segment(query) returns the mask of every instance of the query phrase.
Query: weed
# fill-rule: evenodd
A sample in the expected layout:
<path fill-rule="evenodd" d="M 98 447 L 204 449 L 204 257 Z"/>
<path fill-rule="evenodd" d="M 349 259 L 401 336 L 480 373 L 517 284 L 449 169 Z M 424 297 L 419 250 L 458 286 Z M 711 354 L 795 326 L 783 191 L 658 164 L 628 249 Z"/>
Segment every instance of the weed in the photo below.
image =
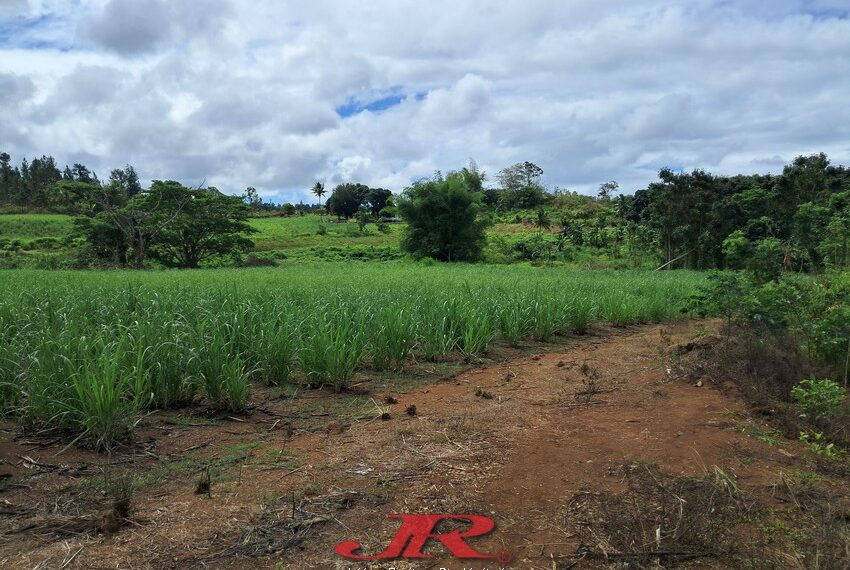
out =
<path fill-rule="evenodd" d="M 817 421 L 827 417 L 835 416 L 840 412 L 842 403 L 846 395 L 846 390 L 831 379 L 818 379 L 814 377 L 803 380 L 791 390 L 791 397 L 801 410 L 801 417 Z"/>
<path fill-rule="evenodd" d="M 799 440 L 807 445 L 812 452 L 828 459 L 838 459 L 844 456 L 844 450 L 837 446 L 832 442 L 828 442 L 823 433 L 817 432 L 810 432 L 804 431 L 799 433 Z"/>

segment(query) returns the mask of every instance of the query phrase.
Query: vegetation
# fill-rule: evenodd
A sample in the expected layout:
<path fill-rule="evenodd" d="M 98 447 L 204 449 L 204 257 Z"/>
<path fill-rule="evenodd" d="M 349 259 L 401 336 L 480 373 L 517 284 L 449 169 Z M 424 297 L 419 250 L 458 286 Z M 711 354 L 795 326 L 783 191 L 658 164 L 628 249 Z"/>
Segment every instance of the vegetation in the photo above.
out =
<path fill-rule="evenodd" d="M 310 257 L 302 248 L 356 245 L 403 246 L 404 251 L 441 260 L 483 260 L 490 263 L 554 264 L 592 268 L 635 268 L 748 269 L 761 281 L 769 281 L 781 272 L 818 272 L 850 266 L 850 169 L 832 165 L 824 154 L 797 157 L 778 175 L 716 176 L 702 170 L 683 172 L 661 169 L 658 181 L 627 195 L 614 180 L 601 184 L 596 197 L 544 186 L 542 168 L 529 161 L 521 162 L 497 172 L 494 187 L 486 187 L 487 176 L 473 162 L 456 172 L 416 182 L 396 196 L 389 190 L 352 182 L 336 185 L 327 200 L 326 210 L 340 220 L 356 219 L 356 224 L 337 226 L 309 221 L 315 228 L 281 244 L 258 235 L 257 252 L 297 248 L 296 258 Z M 0 237 L 4 266 L 35 265 L 42 267 L 157 264 L 160 260 L 148 255 L 140 230 L 151 225 L 141 205 L 154 203 L 143 198 L 156 188 L 143 189 L 132 166 L 113 170 L 105 183 L 80 163 L 60 171 L 53 157 L 46 156 L 12 166 L 9 154 L 0 154 L 0 211 L 63 213 L 80 217 L 80 234 L 86 241 L 36 244 L 15 243 L 10 234 Z M 255 220 L 312 218 L 305 214 L 325 212 L 325 186 L 319 181 L 310 190 L 319 200 L 311 205 L 264 203 L 252 186 L 240 197 Z M 240 262 L 242 246 L 226 253 L 197 261 L 199 266 Z M 462 187 L 472 196 L 467 201 L 456 191 L 457 212 L 441 193 L 425 196 L 449 186 Z M 400 244 L 392 224 L 400 213 L 411 226 L 404 242 Z M 112 212 L 142 217 L 131 229 L 117 222 Z M 464 218 L 472 233 L 440 228 L 457 225 Z M 172 255 L 169 265 L 192 267 L 194 263 L 177 262 Z M 106 243 L 121 242 L 128 242 L 112 249 L 100 247 Z M 24 251 L 36 251 L 45 255 L 24 255 Z"/>
<path fill-rule="evenodd" d="M 0 409 L 31 427 L 63 429 L 92 444 L 105 448 L 129 434 L 139 413 L 152 408 L 171 407 L 202 397 L 212 406 L 237 412 L 247 407 L 251 382 L 327 384 L 343 391 L 358 368 L 401 368 L 410 353 L 434 360 L 451 358 L 453 353 L 472 356 L 486 352 L 495 340 L 515 341 L 583 331 L 589 321 L 612 320 L 621 324 L 654 321 L 675 316 L 682 302 L 702 280 L 696 273 L 583 273 L 551 272 L 519 267 L 315 264 L 284 272 L 275 269 L 223 270 L 182 274 L 171 272 L 49 272 L 24 270 L 0 274 Z"/>
<path fill-rule="evenodd" d="M 830 273 L 817 278 L 788 274 L 765 282 L 757 272 L 711 274 L 692 299 L 693 306 L 699 314 L 723 314 L 727 323 L 725 339 L 712 350 L 714 356 L 698 366 L 699 369 L 715 369 L 711 376 L 718 378 L 732 378 L 755 407 L 772 418 L 788 437 L 796 438 L 800 432 L 816 434 L 804 440 L 815 450 L 829 450 L 830 456 L 839 457 L 842 446 L 850 446 L 850 435 L 846 430 L 850 413 L 846 396 L 850 361 L 850 273 Z"/>
<path fill-rule="evenodd" d="M 430 179 L 420 180 L 407 190 L 398 204 L 399 210 L 408 225 L 402 244 L 403 248 L 415 257 L 429 257 L 442 261 L 476 261 L 480 259 L 486 240 L 485 230 L 487 222 L 479 217 L 482 201 L 481 193 L 473 191 L 462 172 L 451 172 L 444 178 L 438 174 Z"/>

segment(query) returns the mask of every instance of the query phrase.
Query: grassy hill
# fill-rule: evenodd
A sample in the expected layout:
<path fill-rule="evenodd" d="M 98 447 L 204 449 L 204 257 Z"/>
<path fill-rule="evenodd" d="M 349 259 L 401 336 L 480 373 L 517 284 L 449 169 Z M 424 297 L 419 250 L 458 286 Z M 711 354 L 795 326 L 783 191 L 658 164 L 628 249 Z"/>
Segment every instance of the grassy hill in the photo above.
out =
<path fill-rule="evenodd" d="M 71 235 L 73 228 L 73 217 L 61 214 L 6 214 L 0 216 L 0 239 L 5 239 L 10 241 L 17 240 L 23 243 L 31 242 L 43 238 L 53 238 L 61 240 Z"/>

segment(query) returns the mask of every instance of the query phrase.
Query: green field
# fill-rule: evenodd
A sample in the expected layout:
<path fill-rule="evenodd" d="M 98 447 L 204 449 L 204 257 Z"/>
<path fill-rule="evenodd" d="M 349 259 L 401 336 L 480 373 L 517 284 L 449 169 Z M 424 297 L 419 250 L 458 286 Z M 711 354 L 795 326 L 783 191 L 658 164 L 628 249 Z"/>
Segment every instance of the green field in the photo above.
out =
<path fill-rule="evenodd" d="M 24 243 L 42 238 L 51 238 L 62 239 L 70 235 L 73 229 L 73 217 L 61 214 L 2 214 L 0 218 L 0 239 L 19 240 Z"/>
<path fill-rule="evenodd" d="M 278 262 L 289 260 L 297 262 L 334 261 L 399 261 L 407 256 L 399 249 L 405 223 L 387 223 L 382 232 L 375 223 L 368 223 L 362 231 L 355 221 L 340 221 L 333 217 L 307 214 L 303 216 L 251 218 L 248 222 L 258 231 L 250 236 L 254 244 L 253 255 Z M 51 269 L 74 267 L 75 251 L 83 242 L 72 239 L 74 217 L 58 214 L 0 214 L 0 263 L 0 267 L 30 267 Z M 488 230 L 489 243 L 484 253 L 485 261 L 491 263 L 512 263 L 529 260 L 517 259 L 516 245 L 536 239 L 551 244 L 559 239 L 554 232 L 539 232 L 527 223 L 497 223 Z M 655 259 L 641 259 L 624 255 L 614 260 L 609 252 L 597 248 L 572 246 L 560 253 L 559 264 L 577 268 L 644 268 L 655 265 Z M 230 260 L 221 260 L 222 265 L 230 264 Z M 547 261 L 537 258 L 538 263 Z"/>
<path fill-rule="evenodd" d="M 255 383 L 329 385 L 343 390 L 356 369 L 400 369 L 412 354 L 421 359 L 441 360 L 485 354 L 494 342 L 517 343 L 525 339 L 548 340 L 555 336 L 583 332 L 590 323 L 599 321 L 622 325 L 679 317 L 682 300 L 704 279 L 698 273 L 581 272 L 513 266 L 332 263 L 317 263 L 265 269 L 228 269 L 193 272 L 88 272 L 21 270 L 0 272 L 0 398 L 4 412 L 38 428 L 60 428 L 102 447 L 126 436 L 138 415 L 149 409 L 178 406 L 202 397 L 211 407 L 241 411 Z"/>
<path fill-rule="evenodd" d="M 334 218 L 326 216 L 322 219 L 315 215 L 303 215 L 305 216 L 256 218 L 250 220 L 251 225 L 259 231 L 252 236 L 257 251 L 281 250 L 319 246 L 390 246 L 397 247 L 403 224 L 387 224 L 388 234 L 378 231 L 375 224 L 368 224 L 362 233 L 355 221 L 337 222 Z M 321 226 L 325 228 L 325 234 L 320 233 Z"/>

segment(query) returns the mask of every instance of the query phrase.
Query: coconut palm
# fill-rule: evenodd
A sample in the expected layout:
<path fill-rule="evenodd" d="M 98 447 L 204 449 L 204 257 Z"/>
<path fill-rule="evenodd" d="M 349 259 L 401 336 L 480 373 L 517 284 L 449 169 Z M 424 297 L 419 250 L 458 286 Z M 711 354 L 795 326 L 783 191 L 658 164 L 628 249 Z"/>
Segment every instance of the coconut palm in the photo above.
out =
<path fill-rule="evenodd" d="M 312 189 L 312 193 L 318 197 L 319 201 L 319 212 L 321 216 L 322 198 L 326 192 L 325 187 L 324 189 L 324 184 L 319 181 L 317 181 L 314 185 Z"/>

